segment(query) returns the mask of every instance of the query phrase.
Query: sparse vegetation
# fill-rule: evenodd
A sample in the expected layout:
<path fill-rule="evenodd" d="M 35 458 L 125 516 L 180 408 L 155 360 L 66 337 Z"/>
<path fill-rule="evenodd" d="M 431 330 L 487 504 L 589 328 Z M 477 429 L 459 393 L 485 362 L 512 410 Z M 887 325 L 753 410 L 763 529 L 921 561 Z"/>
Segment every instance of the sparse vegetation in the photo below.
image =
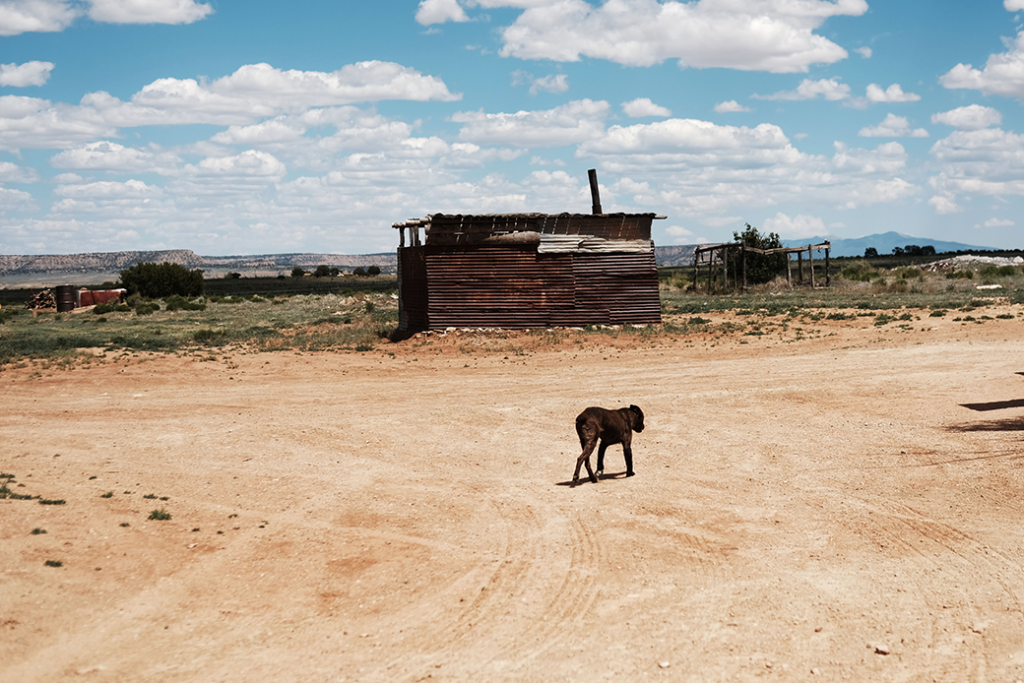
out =
<path fill-rule="evenodd" d="M 156 509 L 151 512 L 148 518 L 150 520 L 165 521 L 171 519 L 171 514 L 167 512 L 162 508 L 160 509 Z"/>

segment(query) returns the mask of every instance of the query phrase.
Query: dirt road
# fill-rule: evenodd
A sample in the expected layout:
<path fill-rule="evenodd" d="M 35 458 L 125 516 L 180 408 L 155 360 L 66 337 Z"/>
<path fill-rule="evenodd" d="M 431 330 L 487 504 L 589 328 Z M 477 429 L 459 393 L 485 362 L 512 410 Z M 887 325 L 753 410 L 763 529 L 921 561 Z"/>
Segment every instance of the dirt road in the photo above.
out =
<path fill-rule="evenodd" d="M 215 681 L 835 681 L 1012 681 L 1024 678 L 1024 474 L 1021 435 L 1024 430 L 1024 307 L 982 324 L 920 318 L 911 325 L 879 329 L 861 321 L 822 321 L 800 338 L 713 337 L 621 339 L 604 345 L 585 335 L 546 345 L 535 336 L 432 335 L 362 353 L 221 355 L 216 358 L 127 356 L 67 372 L 24 368 L 0 371 L 0 472 L 13 475 L 10 491 L 66 503 L 42 506 L 39 500 L 0 500 L 0 681 L 210 682 Z M 586 405 L 620 406 L 641 405 L 648 428 L 633 440 L 637 477 L 624 478 L 621 448 L 610 448 L 604 481 L 567 487 L 578 451 L 573 419 Z M 148 520 L 153 509 L 167 511 L 171 520 Z"/>

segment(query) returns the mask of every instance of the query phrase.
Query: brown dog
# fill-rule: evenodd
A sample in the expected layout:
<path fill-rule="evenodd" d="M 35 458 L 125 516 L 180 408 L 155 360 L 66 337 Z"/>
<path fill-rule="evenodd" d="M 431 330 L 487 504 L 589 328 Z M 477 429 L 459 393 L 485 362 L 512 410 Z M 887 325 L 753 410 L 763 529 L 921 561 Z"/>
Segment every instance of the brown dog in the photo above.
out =
<path fill-rule="evenodd" d="M 622 444 L 628 476 L 634 476 L 632 461 L 631 436 L 633 431 L 640 433 L 644 428 L 644 414 L 638 406 L 632 404 L 627 408 L 612 410 L 596 407 L 588 407 L 576 418 L 576 430 L 580 440 L 582 452 L 577 461 L 572 483 L 573 487 L 578 484 L 581 465 L 585 465 L 591 481 L 597 483 L 598 479 L 603 473 L 604 458 L 607 447 L 611 445 Z M 590 457 L 600 438 L 600 444 L 597 460 L 597 474 L 591 469 Z"/>

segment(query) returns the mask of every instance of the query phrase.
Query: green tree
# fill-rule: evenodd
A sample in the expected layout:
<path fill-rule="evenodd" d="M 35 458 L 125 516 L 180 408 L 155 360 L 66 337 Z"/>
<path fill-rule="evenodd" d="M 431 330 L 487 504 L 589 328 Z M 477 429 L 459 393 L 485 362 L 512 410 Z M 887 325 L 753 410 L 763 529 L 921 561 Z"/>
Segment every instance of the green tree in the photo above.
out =
<path fill-rule="evenodd" d="M 303 268 L 299 266 L 295 266 L 290 273 L 293 278 L 300 278 L 304 276 L 306 272 Z"/>
<path fill-rule="evenodd" d="M 787 255 L 782 253 L 768 255 L 749 252 L 745 253 L 747 282 L 751 284 L 759 284 L 769 282 L 775 278 L 786 266 Z M 779 235 L 775 233 L 769 233 L 762 235 L 757 229 L 748 223 L 745 230 L 741 233 L 734 232 L 734 240 L 745 246 L 763 250 L 778 249 L 783 248 Z"/>
<path fill-rule="evenodd" d="M 363 267 L 359 266 L 360 267 L 356 267 L 353 271 L 353 275 L 358 276 L 366 276 L 367 274 Z"/>
<path fill-rule="evenodd" d="M 375 276 L 380 275 L 381 269 L 376 265 L 370 265 L 366 271 L 367 275 L 371 276 Z"/>
<path fill-rule="evenodd" d="M 121 285 L 128 290 L 129 295 L 135 294 L 147 298 L 162 298 L 175 295 L 186 297 L 202 296 L 205 286 L 202 269 L 189 270 L 182 265 L 166 262 L 159 264 L 146 262 L 134 265 L 120 272 Z"/>
<path fill-rule="evenodd" d="M 879 255 L 877 249 L 873 247 L 869 247 L 865 249 L 864 258 L 877 258 Z"/>
<path fill-rule="evenodd" d="M 313 271 L 313 276 L 317 278 L 328 277 L 331 275 L 331 270 L 329 266 L 325 265 L 318 265 L 314 272 Z"/>

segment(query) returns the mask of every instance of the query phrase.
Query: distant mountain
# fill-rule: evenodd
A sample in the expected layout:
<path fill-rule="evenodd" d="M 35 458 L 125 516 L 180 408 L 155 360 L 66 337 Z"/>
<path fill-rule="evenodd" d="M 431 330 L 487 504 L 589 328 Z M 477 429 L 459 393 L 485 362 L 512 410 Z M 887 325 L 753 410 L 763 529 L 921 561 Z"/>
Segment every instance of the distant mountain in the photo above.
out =
<path fill-rule="evenodd" d="M 876 249 L 879 255 L 890 255 L 896 247 L 904 248 L 909 245 L 915 245 L 920 247 L 933 246 L 937 253 L 961 251 L 990 251 L 995 249 L 991 247 L 985 247 L 954 242 L 950 242 L 912 236 L 894 232 L 888 232 L 852 239 L 845 239 L 830 237 L 813 237 L 797 240 L 782 240 L 785 247 L 795 247 L 819 244 L 826 241 L 831 242 L 830 256 L 839 257 L 854 257 L 863 256 L 867 248 L 872 247 Z"/>
<path fill-rule="evenodd" d="M 138 263 L 149 262 L 156 263 L 171 262 L 193 269 L 201 268 L 207 277 L 218 277 L 230 272 L 239 272 L 247 276 L 287 274 L 296 266 L 311 270 L 321 265 L 346 269 L 376 265 L 384 272 L 394 272 L 396 265 L 396 253 L 353 255 L 308 253 L 236 256 L 200 256 L 189 250 L 163 250 L 159 251 L 132 251 L 54 255 L 0 255 L 0 278 L 5 284 L 17 286 L 27 283 L 88 285 L 116 280 L 120 271 Z"/>

